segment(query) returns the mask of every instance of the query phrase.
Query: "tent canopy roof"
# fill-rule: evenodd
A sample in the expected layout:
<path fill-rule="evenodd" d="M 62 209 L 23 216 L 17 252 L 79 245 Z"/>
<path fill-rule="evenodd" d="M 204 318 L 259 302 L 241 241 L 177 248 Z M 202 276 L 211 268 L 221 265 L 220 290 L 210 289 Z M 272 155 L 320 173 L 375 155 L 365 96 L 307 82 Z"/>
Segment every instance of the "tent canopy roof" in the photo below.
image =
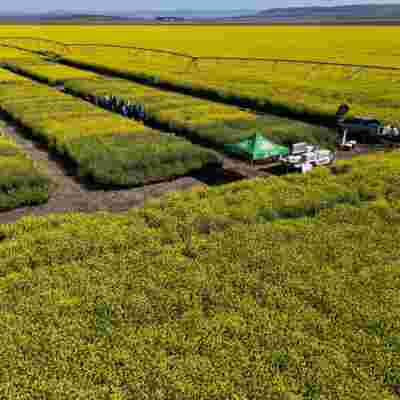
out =
<path fill-rule="evenodd" d="M 262 134 L 258 132 L 248 138 L 241 141 L 239 143 L 226 145 L 225 144 L 224 149 L 227 153 L 234 154 L 243 154 L 249 156 L 253 160 L 258 160 L 267 159 L 271 157 L 280 156 L 284 156 L 289 154 L 289 150 L 287 147 L 276 144 L 271 141 L 263 136 Z"/>

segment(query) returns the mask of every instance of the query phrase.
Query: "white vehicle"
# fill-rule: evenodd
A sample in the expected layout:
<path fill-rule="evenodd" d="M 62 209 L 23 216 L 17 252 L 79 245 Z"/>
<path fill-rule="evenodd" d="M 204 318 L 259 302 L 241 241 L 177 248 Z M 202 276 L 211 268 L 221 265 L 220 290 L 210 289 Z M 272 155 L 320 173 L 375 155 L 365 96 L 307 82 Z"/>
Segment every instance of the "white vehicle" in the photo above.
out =
<path fill-rule="evenodd" d="M 306 160 L 305 159 L 303 155 L 288 155 L 290 156 L 280 158 L 282 159 L 280 160 L 289 167 L 291 167 L 297 169 L 301 169 Z"/>
<path fill-rule="evenodd" d="M 281 158 L 281 161 L 285 164 L 290 168 L 299 169 L 304 171 L 304 165 L 309 165 L 313 167 L 318 166 L 331 164 L 335 160 L 335 155 L 332 151 L 325 149 L 321 149 L 317 146 L 310 145 L 305 143 L 299 143 L 294 145 L 293 146 L 292 151 L 290 155 Z M 310 170 L 307 167 L 306 170 Z"/>
<path fill-rule="evenodd" d="M 387 125 L 383 127 L 378 133 L 379 136 L 390 137 L 396 137 L 396 138 L 400 136 L 400 132 L 398 128 L 391 125 Z"/>
<path fill-rule="evenodd" d="M 319 149 L 314 152 L 314 160 L 313 162 L 315 166 L 324 165 L 328 165 L 332 163 L 335 159 L 335 156 L 333 152 L 329 150 L 325 149 Z"/>
<path fill-rule="evenodd" d="M 302 164 L 301 171 L 303 174 L 308 172 L 312 170 L 313 169 L 313 165 L 310 163 L 305 162 L 305 163 Z"/>
<path fill-rule="evenodd" d="M 300 142 L 292 145 L 291 154 L 292 155 L 299 155 L 313 151 L 313 150 L 315 147 L 315 146 L 308 144 L 304 142 Z"/>

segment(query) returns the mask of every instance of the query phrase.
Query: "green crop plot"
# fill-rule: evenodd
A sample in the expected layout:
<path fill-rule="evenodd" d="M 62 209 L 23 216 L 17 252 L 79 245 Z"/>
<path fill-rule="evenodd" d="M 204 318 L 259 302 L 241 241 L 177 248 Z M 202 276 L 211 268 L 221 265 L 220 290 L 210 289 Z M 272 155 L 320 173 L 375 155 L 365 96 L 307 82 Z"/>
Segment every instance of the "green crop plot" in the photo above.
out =
<path fill-rule="evenodd" d="M 29 130 L 33 136 L 45 142 L 49 148 L 66 157 L 77 165 L 79 175 L 103 186 L 133 186 L 155 181 L 159 181 L 186 174 L 191 171 L 199 169 L 208 164 L 219 164 L 217 154 L 196 146 L 185 140 L 171 135 L 164 135 L 159 132 L 145 127 L 140 123 L 128 120 L 96 107 L 88 103 L 43 85 L 29 84 L 6 85 L 0 86 L 0 109 Z"/>
<path fill-rule="evenodd" d="M 3 211 L 19 207 L 39 204 L 47 201 L 49 196 L 49 180 L 46 176 L 46 173 L 33 163 L 12 140 L 5 135 L 3 125 L 0 121 L 0 211 Z"/>

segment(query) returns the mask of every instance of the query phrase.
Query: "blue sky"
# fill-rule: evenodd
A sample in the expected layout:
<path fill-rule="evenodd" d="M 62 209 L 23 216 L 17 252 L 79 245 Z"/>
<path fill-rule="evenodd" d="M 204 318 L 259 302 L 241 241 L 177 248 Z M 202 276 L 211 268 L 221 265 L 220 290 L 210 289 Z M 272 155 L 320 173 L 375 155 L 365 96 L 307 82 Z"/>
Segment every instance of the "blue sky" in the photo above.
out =
<path fill-rule="evenodd" d="M 164 10 L 180 8 L 205 9 L 214 9 L 218 10 L 227 9 L 263 9 L 292 6 L 296 7 L 301 6 L 308 6 L 321 5 L 325 6 L 332 5 L 363 4 L 371 3 L 378 4 L 392 3 L 393 4 L 400 4 L 400 0 L 377 0 L 373 1 L 357 0 L 272 0 L 203 0 L 200 2 L 197 0 L 146 0 L 145 2 L 136 0 L 34 0 L 16 0 L 10 1 L 4 0 L 0 0 L 0 12 L 17 11 L 24 11 L 28 12 L 37 11 L 60 10 L 125 10 L 160 9 Z"/>

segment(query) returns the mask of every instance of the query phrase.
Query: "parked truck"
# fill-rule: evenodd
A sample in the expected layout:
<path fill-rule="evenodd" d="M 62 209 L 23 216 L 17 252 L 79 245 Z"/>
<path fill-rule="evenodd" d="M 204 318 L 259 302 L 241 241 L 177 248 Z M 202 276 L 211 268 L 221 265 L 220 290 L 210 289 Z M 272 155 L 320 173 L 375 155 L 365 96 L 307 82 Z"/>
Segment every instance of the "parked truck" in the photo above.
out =
<path fill-rule="evenodd" d="M 390 125 L 385 125 L 377 119 L 372 117 L 361 117 L 345 118 L 345 115 L 349 112 L 350 108 L 347 104 L 340 105 L 336 114 L 337 124 L 340 133 L 347 136 L 347 134 L 356 135 L 367 135 L 373 137 L 382 137 L 395 140 L 400 138 L 400 131 L 397 127 Z"/>

